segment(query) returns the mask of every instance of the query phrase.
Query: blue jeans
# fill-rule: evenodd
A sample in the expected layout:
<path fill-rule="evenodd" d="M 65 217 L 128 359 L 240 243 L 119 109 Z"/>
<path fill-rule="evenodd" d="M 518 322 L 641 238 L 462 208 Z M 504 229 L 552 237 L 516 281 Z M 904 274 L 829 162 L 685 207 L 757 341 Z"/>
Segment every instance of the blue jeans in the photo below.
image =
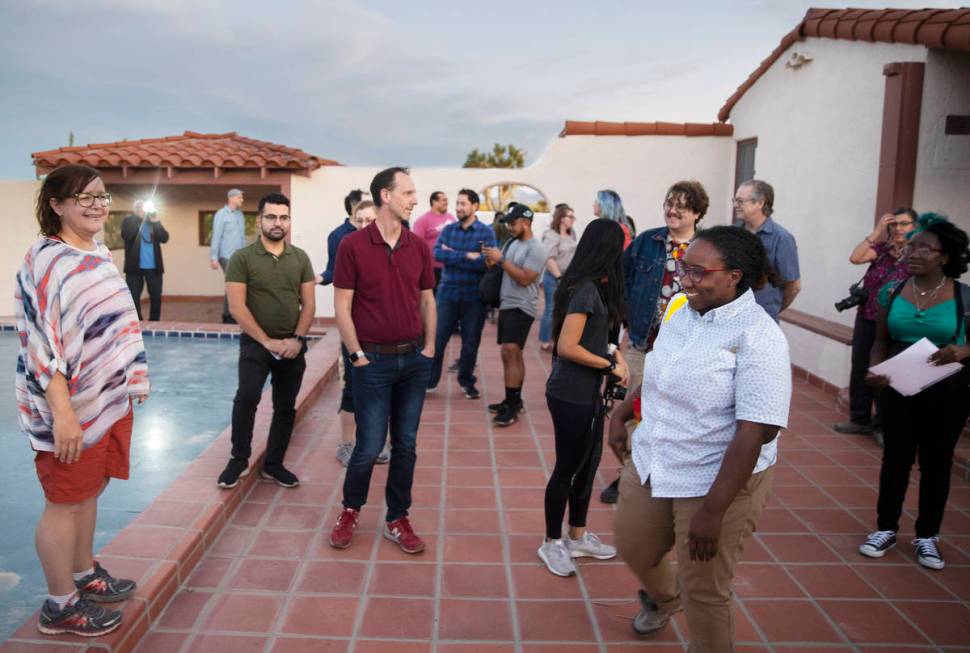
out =
<path fill-rule="evenodd" d="M 390 522 L 407 515 L 411 502 L 411 491 L 416 460 L 416 436 L 424 401 L 432 359 L 415 351 L 404 355 L 379 354 L 369 353 L 365 354 L 370 363 L 361 367 L 352 367 L 352 387 L 354 396 L 356 428 L 356 443 L 347 468 L 343 489 L 343 507 L 358 510 L 366 503 L 374 464 L 384 446 L 389 426 L 392 452 L 385 494 L 388 509 L 386 519 Z"/>
<path fill-rule="evenodd" d="M 552 337 L 552 325 L 554 302 L 554 295 L 558 285 L 558 282 L 547 269 L 543 274 L 542 283 L 544 292 L 545 304 L 544 310 L 540 321 L 539 336 L 540 343 L 547 343 L 551 341 Z"/>
<path fill-rule="evenodd" d="M 456 326 L 460 324 L 461 349 L 458 367 L 458 382 L 462 387 L 476 384 L 474 372 L 485 316 L 485 308 L 481 301 L 445 301 L 438 299 L 437 305 L 436 349 L 434 361 L 431 369 L 428 387 L 436 387 L 439 383 L 442 371 L 445 348 Z"/>

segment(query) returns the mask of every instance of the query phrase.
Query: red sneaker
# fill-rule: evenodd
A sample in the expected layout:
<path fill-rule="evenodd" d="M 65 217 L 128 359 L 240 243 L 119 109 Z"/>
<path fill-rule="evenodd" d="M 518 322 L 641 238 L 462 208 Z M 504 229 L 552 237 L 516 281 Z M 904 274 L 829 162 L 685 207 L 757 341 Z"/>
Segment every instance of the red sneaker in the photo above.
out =
<path fill-rule="evenodd" d="M 384 524 L 384 537 L 398 544 L 404 553 L 414 554 L 424 551 L 425 545 L 419 536 L 415 534 L 407 517 L 402 517 L 398 519 Z"/>
<path fill-rule="evenodd" d="M 349 547 L 358 524 L 358 519 L 359 511 L 344 507 L 330 535 L 330 545 L 335 548 L 341 549 L 345 549 Z"/>

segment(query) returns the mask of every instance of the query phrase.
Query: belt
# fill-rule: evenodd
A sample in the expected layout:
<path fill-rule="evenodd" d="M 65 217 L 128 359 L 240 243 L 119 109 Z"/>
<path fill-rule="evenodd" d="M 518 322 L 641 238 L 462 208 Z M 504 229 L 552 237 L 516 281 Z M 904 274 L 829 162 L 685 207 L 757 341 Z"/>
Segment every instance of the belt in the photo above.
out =
<path fill-rule="evenodd" d="M 369 353 L 397 355 L 401 355 L 411 353 L 421 348 L 417 341 L 405 341 L 396 343 L 360 343 L 363 351 Z"/>

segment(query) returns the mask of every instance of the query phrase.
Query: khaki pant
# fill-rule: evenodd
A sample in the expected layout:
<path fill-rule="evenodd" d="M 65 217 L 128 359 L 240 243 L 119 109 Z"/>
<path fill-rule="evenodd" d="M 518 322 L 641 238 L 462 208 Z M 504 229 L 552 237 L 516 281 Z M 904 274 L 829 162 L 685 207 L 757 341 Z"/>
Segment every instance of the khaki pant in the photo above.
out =
<path fill-rule="evenodd" d="M 621 474 L 618 505 L 614 521 L 615 544 L 621 557 L 637 577 L 648 596 L 657 603 L 662 613 L 672 614 L 684 607 L 691 639 L 689 650 L 693 653 L 734 651 L 735 631 L 732 584 L 735 566 L 742 552 L 745 541 L 755 529 L 772 486 L 773 467 L 752 476 L 726 511 L 716 557 L 709 562 L 692 562 L 689 557 L 687 537 L 691 520 L 705 498 L 653 498 L 649 481 L 642 486 L 632 460 L 628 460 Z M 669 554 L 676 546 L 676 569 Z"/>

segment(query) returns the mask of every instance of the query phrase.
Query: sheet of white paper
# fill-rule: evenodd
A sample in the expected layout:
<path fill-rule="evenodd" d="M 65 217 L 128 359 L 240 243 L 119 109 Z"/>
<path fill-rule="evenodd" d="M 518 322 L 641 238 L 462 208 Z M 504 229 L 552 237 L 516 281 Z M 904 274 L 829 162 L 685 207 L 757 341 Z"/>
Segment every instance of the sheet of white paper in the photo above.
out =
<path fill-rule="evenodd" d="M 955 363 L 939 366 L 927 362 L 929 357 L 939 349 L 927 339 L 923 338 L 915 343 L 899 354 L 869 369 L 873 374 L 889 376 L 891 380 L 890 384 L 896 391 L 905 396 L 911 396 L 940 381 L 960 371 L 962 367 L 960 363 Z"/>

